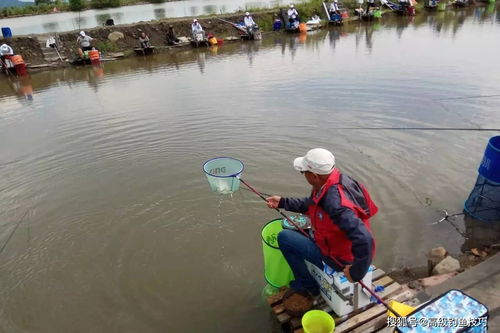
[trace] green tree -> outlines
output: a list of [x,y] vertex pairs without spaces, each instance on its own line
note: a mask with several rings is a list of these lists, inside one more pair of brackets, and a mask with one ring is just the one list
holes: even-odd
[[119,7],[121,4],[121,0],[108,0],[109,6],[110,7]]
[[90,3],[92,8],[103,8],[114,7],[118,7],[121,5],[121,1],[119,0],[91,0]]
[[69,6],[72,11],[81,11],[84,7],[83,0],[69,0]]
[[106,4],[107,0],[91,0],[90,3],[91,7],[94,8],[103,8],[107,7]]

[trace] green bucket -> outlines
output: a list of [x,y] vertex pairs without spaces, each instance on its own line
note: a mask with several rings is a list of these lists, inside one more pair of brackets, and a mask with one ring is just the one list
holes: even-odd
[[262,237],[263,252],[264,258],[264,273],[266,281],[269,285],[278,288],[284,286],[288,286],[290,281],[294,280],[294,276],[292,271],[281,251],[277,239],[278,233],[283,230],[282,223],[282,219],[276,219],[267,223],[263,228],[261,233]]
[[374,10],[373,17],[376,18],[381,18],[382,16],[382,11],[380,10],[376,10],[375,12]]

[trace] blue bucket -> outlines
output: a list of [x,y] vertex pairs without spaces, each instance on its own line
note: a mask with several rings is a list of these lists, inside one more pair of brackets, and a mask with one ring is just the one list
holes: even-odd
[[500,136],[495,136],[490,139],[487,146],[481,163],[478,170],[479,174],[492,182],[500,184]]
[[2,34],[4,38],[11,38],[12,36],[12,32],[10,28],[8,27],[2,27],[1,30],[2,30]]

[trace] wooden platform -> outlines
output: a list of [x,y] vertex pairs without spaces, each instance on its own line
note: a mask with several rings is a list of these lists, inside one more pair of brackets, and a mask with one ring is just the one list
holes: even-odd
[[[343,317],[338,317],[321,297],[313,308],[328,312],[334,317],[336,326],[335,332],[357,332],[355,333],[383,331],[392,332],[387,326],[387,309],[381,304],[372,303],[364,308]],[[415,306],[420,302],[415,297],[415,292],[408,288],[394,281],[381,269],[376,269],[373,273],[373,285],[380,286],[384,286],[385,290],[377,294],[384,300],[394,300]],[[278,293],[267,298],[267,301],[281,326],[284,332],[303,333],[301,322],[301,317],[293,317],[286,313],[284,306],[281,299],[286,291],[286,287]]]

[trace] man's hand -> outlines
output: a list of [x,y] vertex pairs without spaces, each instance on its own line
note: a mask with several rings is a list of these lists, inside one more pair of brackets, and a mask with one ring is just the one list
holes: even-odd
[[344,268],[343,272],[345,276],[349,281],[349,282],[354,283],[354,282],[350,274],[350,269],[351,265],[346,265]]
[[266,199],[267,203],[267,206],[270,208],[278,208],[279,203],[281,198],[280,196],[271,196]]

